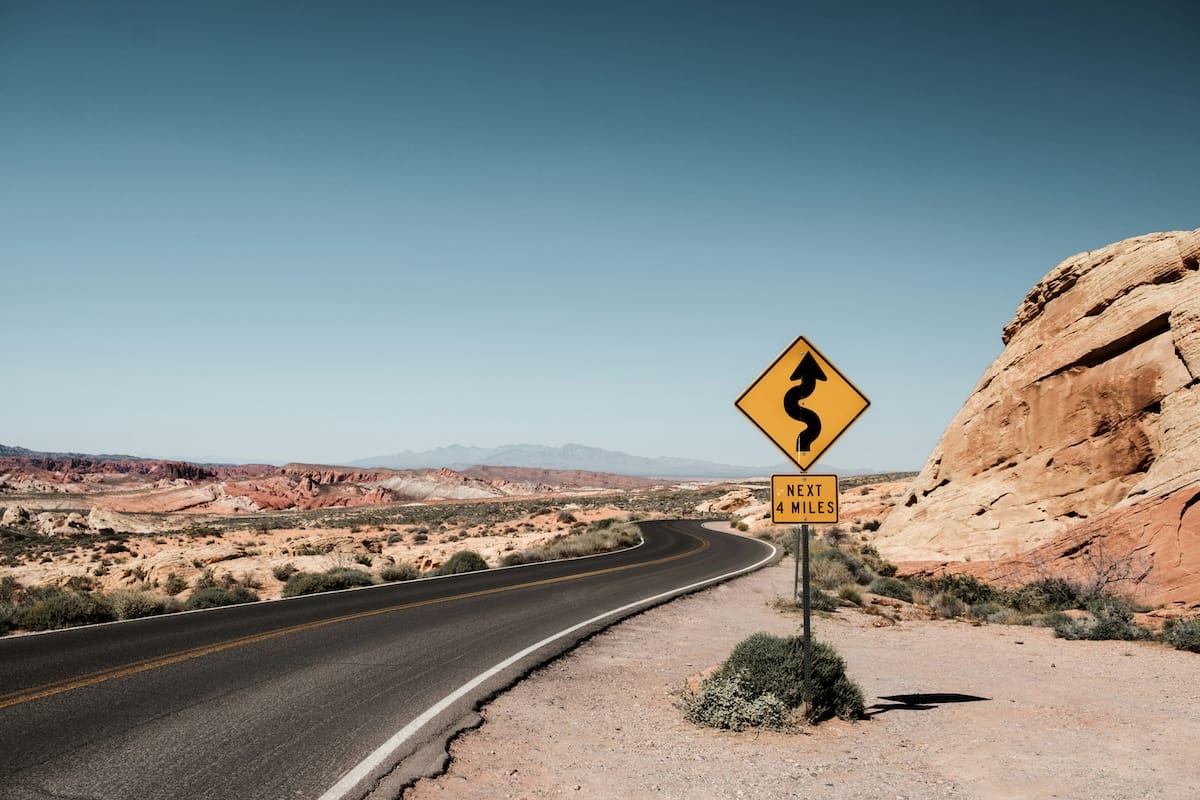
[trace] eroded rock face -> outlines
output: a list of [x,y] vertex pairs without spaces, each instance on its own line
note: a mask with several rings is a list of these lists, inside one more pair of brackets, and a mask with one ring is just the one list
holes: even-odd
[[1155,515],[1154,533],[1130,530],[1131,520],[1146,519],[1166,498],[1186,509],[1200,497],[1200,231],[1145,235],[1066,259],[1033,288],[1003,333],[1006,350],[987,370],[973,394],[951,422],[908,495],[880,529],[879,544],[895,560],[1000,561],[1040,547],[1041,566],[1049,570],[1062,553],[1083,540],[1120,532],[1107,549],[1112,554],[1119,540],[1153,562],[1146,584],[1157,599],[1179,599],[1190,591],[1200,601],[1200,587],[1174,574],[1189,560],[1178,553],[1200,549],[1200,533],[1185,514]]

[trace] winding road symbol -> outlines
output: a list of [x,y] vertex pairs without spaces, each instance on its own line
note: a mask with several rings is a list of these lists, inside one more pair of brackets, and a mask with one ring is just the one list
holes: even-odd
[[809,351],[793,372],[790,379],[799,382],[785,393],[783,400],[784,410],[791,418],[807,426],[796,438],[796,453],[808,453],[822,430],[822,423],[816,412],[801,405],[801,401],[807,398],[815,391],[817,381],[827,381],[827,376]]
[[735,406],[803,472],[807,472],[822,455],[867,408],[871,402],[825,356],[804,337],[799,337],[736,399]]

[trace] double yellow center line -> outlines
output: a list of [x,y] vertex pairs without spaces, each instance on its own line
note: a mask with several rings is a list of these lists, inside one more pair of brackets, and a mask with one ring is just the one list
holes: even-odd
[[586,578],[671,562],[706,550],[711,545],[708,541],[690,532],[680,531],[699,542],[699,546],[682,553],[636,564],[612,567],[581,573],[412,602],[320,620],[309,622],[172,653],[94,672],[77,677],[0,695],[0,710],[18,705],[198,658],[292,634],[359,619],[442,603],[457,601]]

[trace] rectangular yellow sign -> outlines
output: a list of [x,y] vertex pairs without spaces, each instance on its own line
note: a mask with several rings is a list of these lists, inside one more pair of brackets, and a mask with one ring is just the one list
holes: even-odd
[[817,523],[838,523],[838,476],[831,474],[771,475],[772,522],[778,524]]

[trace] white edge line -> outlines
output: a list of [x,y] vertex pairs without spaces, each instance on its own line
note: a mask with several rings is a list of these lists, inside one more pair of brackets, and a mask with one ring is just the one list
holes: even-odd
[[471,691],[509,667],[545,646],[607,618],[661,600],[758,569],[776,557],[778,547],[763,540],[771,549],[771,554],[762,560],[744,568],[645,598],[602,613],[547,637],[510,656],[472,679],[444,697],[410,722],[349,771],[317,800],[343,800],[362,783],[371,778],[373,773],[392,759],[392,755],[423,727]]

